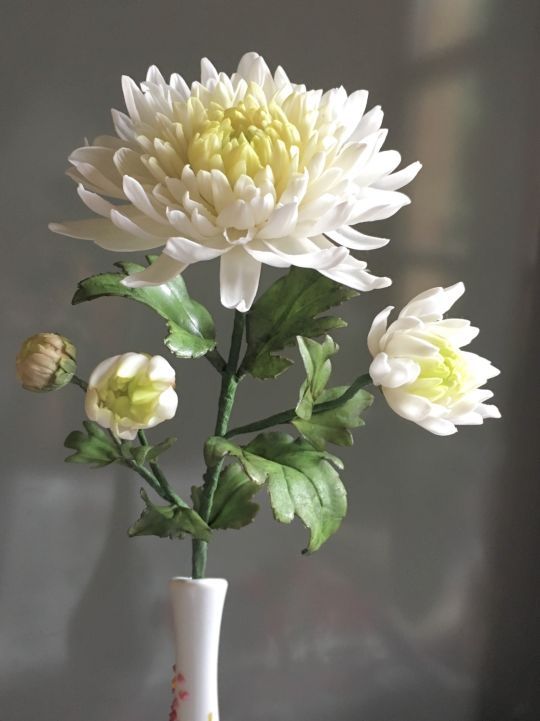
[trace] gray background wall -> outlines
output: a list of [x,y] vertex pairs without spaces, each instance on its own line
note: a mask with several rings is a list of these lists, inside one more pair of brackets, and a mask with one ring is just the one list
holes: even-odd
[[[167,718],[172,651],[166,606],[167,577],[189,573],[189,543],[127,538],[125,529],[139,513],[138,481],[125,470],[92,471],[63,464],[62,440],[82,419],[81,395],[75,387],[43,398],[25,393],[13,383],[13,357],[20,340],[39,329],[57,329],[78,342],[82,376],[104,357],[129,350],[161,351],[162,324],[145,310],[114,299],[71,309],[69,302],[77,279],[107,268],[119,258],[84,242],[54,236],[47,231],[48,220],[85,216],[71,183],[62,176],[68,153],[84,139],[110,130],[109,107],[121,107],[120,74],[141,79],[149,63],[194,79],[203,54],[230,72],[244,50],[258,49],[272,65],[283,64],[292,77],[315,87],[369,88],[372,105],[382,103],[390,133],[388,146],[402,150],[405,162],[421,159],[425,168],[409,190],[414,203],[376,230],[393,238],[390,246],[369,256],[374,271],[394,277],[394,287],[358,298],[343,311],[352,326],[338,336],[342,349],[335,376],[343,383],[368,366],[365,336],[375,312],[431,286],[464,280],[469,289],[458,310],[483,330],[474,348],[504,370],[492,384],[505,419],[439,439],[394,416],[382,401],[373,408],[354,448],[343,452],[351,509],[340,533],[311,558],[298,555],[305,536],[300,524],[278,528],[265,507],[253,527],[222,535],[211,549],[209,573],[230,579],[223,631],[221,689],[223,721],[536,721],[539,717],[539,491],[533,468],[537,447],[537,317],[534,311],[538,185],[538,3],[521,0],[383,0],[184,2],[20,1],[2,3],[2,98],[1,171],[3,296],[2,371],[2,477],[0,511],[0,721],[147,721]],[[180,401],[179,442],[165,463],[183,493],[201,476],[201,444],[212,428],[218,380],[209,363],[177,362]],[[290,406],[301,378],[295,369],[272,386],[246,380],[233,418],[239,422]],[[217,264],[191,268],[186,277],[192,293],[210,307],[228,336],[228,321],[217,302]]]

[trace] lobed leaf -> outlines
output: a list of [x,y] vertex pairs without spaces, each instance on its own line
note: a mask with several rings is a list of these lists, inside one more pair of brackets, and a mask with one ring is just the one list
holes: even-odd
[[242,367],[256,378],[263,379],[276,377],[291,365],[292,361],[275,352],[295,344],[297,334],[310,338],[321,336],[330,330],[347,326],[344,320],[331,315],[321,317],[321,313],[358,295],[357,291],[330,280],[314,270],[292,267],[288,274],[276,281],[255,303],[247,315],[247,351]]
[[66,458],[65,462],[87,464],[95,468],[106,466],[116,461],[122,461],[122,455],[119,447],[108,433],[96,423],[92,421],[84,421],[83,424],[86,432],[80,431],[73,431],[66,438],[64,442],[64,446],[76,452]]
[[245,479],[259,486],[262,478],[267,485],[274,517],[281,523],[290,523],[296,515],[310,531],[309,543],[305,552],[315,552],[339,527],[347,509],[346,491],[334,466],[342,467],[341,461],[327,452],[316,449],[303,439],[293,439],[290,435],[282,433],[266,433],[258,436],[243,449],[227,441],[229,448],[226,452],[238,461]]
[[[353,437],[350,429],[363,426],[364,422],[361,416],[364,410],[368,408],[373,402],[373,396],[363,389],[359,389],[349,400],[333,409],[319,412],[315,410],[309,419],[295,418],[292,423],[307,441],[320,450],[324,449],[327,442],[342,446],[351,446],[353,442]],[[326,390],[320,395],[318,401],[322,403],[335,400],[344,394],[348,389],[347,385]]]
[[[221,473],[218,485],[213,500],[211,517],[208,525],[213,529],[239,529],[252,522],[259,509],[259,505],[250,499],[260,490],[260,485],[252,481],[239,464],[233,464],[226,467]],[[192,491],[192,498],[196,508],[200,500],[201,488],[193,486]]]
[[347,386],[326,389],[332,370],[330,357],[337,352],[338,347],[331,337],[327,336],[322,343],[298,336],[299,348],[306,372],[306,379],[300,389],[299,400],[295,410],[298,416],[291,421],[302,436],[319,450],[323,450],[328,441],[337,445],[348,446],[352,445],[353,439],[350,429],[364,425],[361,414],[373,402],[373,396],[363,389],[359,389],[351,398],[331,409],[325,410],[317,410],[317,405],[338,400],[348,390]]
[[[180,358],[196,358],[204,355],[215,347],[215,331],[213,319],[207,309],[189,296],[183,278],[179,275],[167,283],[157,286],[149,286],[138,288],[128,288],[121,283],[126,275],[141,271],[145,267],[129,262],[120,262],[115,264],[122,271],[118,273],[107,273],[95,275],[80,281],[71,303],[77,304],[106,296],[128,298],[148,306],[166,320],[169,333],[164,342],[171,352]],[[148,258],[151,263],[154,258]]]
[[128,533],[130,537],[145,535],[154,535],[162,538],[181,539],[186,533],[200,540],[209,541],[211,536],[211,530],[201,517],[194,509],[181,507],[176,505],[162,506],[157,506],[152,503],[145,491],[141,488],[141,497],[146,505],[139,519],[129,528]]

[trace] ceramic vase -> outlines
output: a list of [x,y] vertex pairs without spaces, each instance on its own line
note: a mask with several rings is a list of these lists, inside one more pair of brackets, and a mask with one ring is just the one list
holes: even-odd
[[170,713],[169,721],[219,721],[218,696],[218,659],[221,622],[224,603],[228,585],[225,579],[208,579],[194,580],[190,578],[177,577],[170,580],[170,588],[173,616],[175,648],[175,661],[173,683],[173,700]]

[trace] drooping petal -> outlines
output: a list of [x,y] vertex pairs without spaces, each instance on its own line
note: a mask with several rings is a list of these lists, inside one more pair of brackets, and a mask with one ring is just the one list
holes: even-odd
[[102,218],[93,218],[79,221],[65,221],[61,223],[49,223],[49,229],[53,232],[75,238],[91,240],[101,247],[107,250],[127,252],[143,251],[152,249],[162,245],[163,241],[155,238],[143,238],[137,237],[116,227],[110,220]]
[[219,257],[231,250],[230,246],[224,243],[221,247],[214,247],[207,245],[203,245],[183,237],[177,236],[168,239],[165,248],[165,253],[179,262],[189,264],[212,259]]
[[184,271],[188,264],[177,261],[165,253],[162,253],[153,263],[142,271],[128,276],[122,280],[123,285],[134,288],[164,284]]
[[271,242],[265,240],[265,246],[285,261],[291,265],[299,267],[313,268],[321,271],[335,266],[342,262],[348,255],[348,250],[331,244],[327,247],[322,249],[310,239],[282,238]]
[[367,266],[365,262],[358,260],[349,255],[339,264],[331,268],[320,270],[321,273],[335,281],[359,291],[368,291],[389,286],[392,282],[390,278],[374,276],[367,271]]
[[422,164],[417,161],[401,170],[378,179],[373,185],[373,187],[383,190],[392,191],[397,190],[411,182],[422,168]]
[[247,253],[239,246],[222,256],[220,263],[220,277],[221,303],[228,308],[234,308],[241,312],[247,312],[250,308],[257,292],[261,268],[261,263]]
[[350,249],[357,250],[370,250],[380,248],[388,244],[389,239],[372,236],[361,233],[349,226],[343,226],[333,231],[327,231],[326,235],[334,241]]

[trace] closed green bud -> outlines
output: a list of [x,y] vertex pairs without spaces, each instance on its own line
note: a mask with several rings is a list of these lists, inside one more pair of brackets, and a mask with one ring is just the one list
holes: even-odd
[[17,377],[24,389],[36,392],[44,392],[56,390],[64,386],[70,382],[76,370],[76,348],[68,339],[55,333],[38,333],[24,341],[16,359],[16,369]]

